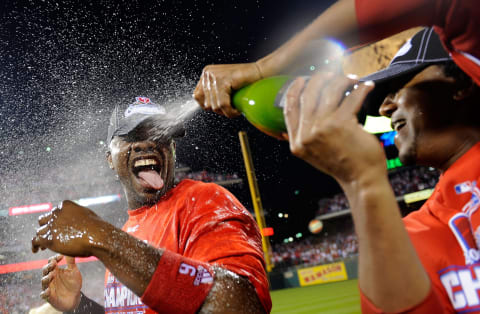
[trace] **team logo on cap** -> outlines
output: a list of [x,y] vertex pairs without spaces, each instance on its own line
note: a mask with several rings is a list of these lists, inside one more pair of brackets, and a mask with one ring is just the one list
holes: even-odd
[[148,97],[144,97],[140,96],[135,98],[135,102],[129,105],[125,112],[125,118],[127,118],[132,115],[135,114],[151,115],[158,114],[166,114],[166,111],[164,107],[160,105],[153,103]]
[[135,105],[136,104],[147,104],[151,102],[149,98],[147,97],[136,97]]

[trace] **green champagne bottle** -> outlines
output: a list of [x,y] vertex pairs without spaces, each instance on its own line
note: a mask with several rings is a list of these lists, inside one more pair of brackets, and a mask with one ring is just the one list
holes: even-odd
[[263,132],[277,138],[282,139],[281,134],[287,132],[283,114],[283,111],[280,106],[281,101],[293,78],[285,75],[274,76],[263,79],[246,86],[240,89],[234,93],[232,101],[234,107],[242,113],[250,123]]
[[[232,100],[233,106],[243,114],[249,122],[262,132],[279,139],[285,139],[281,134],[287,132],[283,111],[286,99],[286,94],[292,83],[296,77],[282,75],[265,78],[244,87],[235,92]],[[366,119],[368,103],[372,100],[368,96],[357,115],[358,121],[363,125]],[[307,82],[310,76],[302,76]]]

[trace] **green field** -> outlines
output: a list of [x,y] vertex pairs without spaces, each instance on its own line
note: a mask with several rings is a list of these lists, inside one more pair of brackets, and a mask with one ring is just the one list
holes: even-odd
[[336,313],[360,313],[360,305],[357,280],[350,280],[335,283],[323,284],[305,287],[287,289],[272,291],[271,294],[273,305],[272,313]]

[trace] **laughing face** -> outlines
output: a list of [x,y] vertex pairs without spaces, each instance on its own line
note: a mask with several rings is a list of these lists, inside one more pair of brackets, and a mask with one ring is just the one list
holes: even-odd
[[110,151],[107,155],[107,159],[111,168],[116,171],[126,194],[128,205],[130,209],[135,209],[147,205],[153,205],[173,186],[174,178],[174,154],[175,146],[174,142],[166,143],[147,141],[131,142],[122,137],[117,136],[112,139],[110,146]]
[[406,83],[401,86],[392,85],[390,89],[392,92],[385,99],[379,110],[380,114],[391,118],[392,128],[396,131],[395,144],[399,151],[399,157],[403,164],[420,164],[441,167],[443,157],[448,157],[452,133],[452,128],[455,124],[455,105],[453,96],[455,88],[455,83],[454,79],[445,75],[442,66],[433,65],[426,68],[417,74]]

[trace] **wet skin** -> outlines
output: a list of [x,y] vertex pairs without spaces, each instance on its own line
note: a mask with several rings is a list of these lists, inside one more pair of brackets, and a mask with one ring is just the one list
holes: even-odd
[[[111,168],[115,170],[124,189],[127,199],[128,207],[132,210],[143,206],[155,204],[167,191],[173,187],[174,179],[174,169],[175,159],[174,155],[175,146],[174,142],[166,143],[158,143],[150,141],[135,142],[131,142],[124,138],[120,137],[115,137],[110,144],[110,150],[107,154],[107,160]],[[146,188],[141,185],[139,175],[134,169],[134,162],[139,159],[155,159],[158,163],[157,169],[164,182],[163,188],[159,190]]]
[[[103,220],[91,210],[69,201],[65,201],[58,207],[38,219],[40,227],[32,241],[32,252],[48,249],[67,256],[95,256],[124,284],[138,296],[142,296],[152,277],[164,251],[151,246]],[[175,147],[174,143],[130,142],[123,138],[115,137],[111,144],[111,150],[107,155],[107,160],[112,169],[116,171],[127,197],[128,207],[132,209],[155,204],[173,185],[174,175],[174,151]],[[263,313],[263,308],[253,287],[248,280],[222,268],[216,267],[214,284],[202,307],[199,312],[217,313],[236,312]],[[101,312],[100,307],[84,297],[80,297],[81,278],[74,260],[70,259],[67,269],[63,270],[56,266],[61,257],[50,259],[43,272],[41,297],[63,312],[75,309],[79,304],[92,313]],[[133,162],[139,158],[155,159],[158,163],[157,168],[164,183],[159,191],[143,186],[133,168]],[[65,281],[71,284],[64,285]]]

